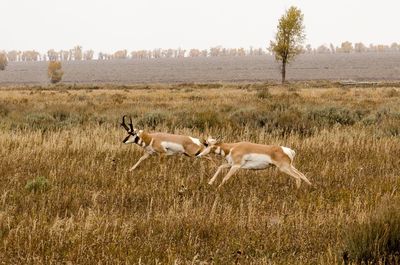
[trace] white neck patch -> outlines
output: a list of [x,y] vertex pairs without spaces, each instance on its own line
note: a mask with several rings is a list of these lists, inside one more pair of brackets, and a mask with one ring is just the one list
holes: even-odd
[[195,138],[189,136],[189,137],[193,143],[194,143],[199,146],[201,146],[202,145],[199,139]]

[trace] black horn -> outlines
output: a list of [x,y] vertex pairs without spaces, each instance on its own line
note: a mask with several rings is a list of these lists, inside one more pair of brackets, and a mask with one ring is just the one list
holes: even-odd
[[132,132],[134,130],[131,116],[128,118],[130,119],[130,123],[128,124]]
[[121,126],[123,127],[128,131],[129,131],[129,127],[126,125],[125,120],[126,115],[124,115],[122,121]]

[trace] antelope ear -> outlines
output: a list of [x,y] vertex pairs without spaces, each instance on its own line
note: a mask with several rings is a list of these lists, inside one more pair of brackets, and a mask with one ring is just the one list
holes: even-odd
[[215,139],[210,136],[209,136],[207,140],[207,143],[210,145],[218,143],[218,139]]
[[218,136],[214,139],[215,143],[221,143],[222,141],[222,137],[220,136]]

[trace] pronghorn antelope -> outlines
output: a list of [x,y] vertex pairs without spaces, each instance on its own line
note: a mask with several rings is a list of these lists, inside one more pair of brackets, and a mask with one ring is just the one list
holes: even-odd
[[230,143],[223,143],[210,137],[206,140],[206,148],[196,157],[201,157],[208,154],[212,151],[226,158],[227,163],[221,165],[208,183],[212,185],[223,168],[231,168],[218,187],[219,188],[240,168],[257,170],[266,168],[271,164],[277,166],[279,170],[295,178],[297,187],[298,189],[301,184],[301,180],[304,180],[307,184],[311,185],[311,182],[300,172],[294,167],[292,163],[295,155],[295,151],[287,147],[271,145],[263,145],[246,142]]
[[194,157],[199,154],[203,151],[205,147],[199,139],[188,136],[171,134],[165,133],[149,133],[142,130],[139,130],[133,127],[132,120],[130,116],[130,123],[126,126],[125,119],[126,115],[123,115],[121,126],[124,127],[128,134],[123,141],[124,144],[134,143],[142,147],[145,151],[145,153],[129,171],[133,171],[142,161],[146,159],[153,154],[168,155],[183,154],[192,157]]

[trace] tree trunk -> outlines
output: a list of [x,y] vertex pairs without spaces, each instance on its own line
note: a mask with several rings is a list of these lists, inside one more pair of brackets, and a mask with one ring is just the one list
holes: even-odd
[[286,83],[285,82],[286,76],[286,60],[283,60],[282,63],[282,72],[281,70],[282,76],[282,84]]

